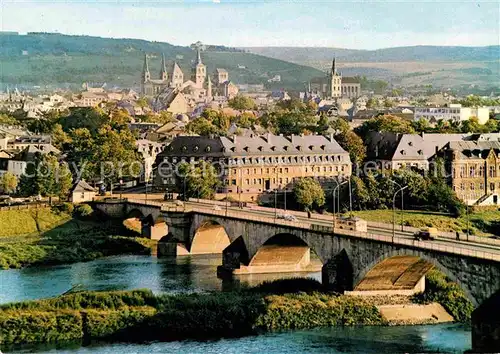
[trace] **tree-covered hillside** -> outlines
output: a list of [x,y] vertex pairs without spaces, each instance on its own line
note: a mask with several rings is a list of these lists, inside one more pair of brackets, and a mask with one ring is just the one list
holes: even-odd
[[[1,83],[16,85],[50,85],[65,84],[80,85],[84,82],[106,83],[110,86],[135,87],[139,86],[144,54],[147,53],[150,58],[149,65],[152,77],[159,75],[161,55],[163,52],[167,60],[167,70],[176,59],[184,72],[185,76],[189,77],[192,64],[196,54],[192,49],[165,43],[133,39],[116,39],[43,33],[31,33],[27,35],[6,34],[0,35],[0,47]],[[262,56],[255,54],[230,51],[214,51],[208,50],[201,55],[210,73],[218,66],[229,70],[230,79],[236,83],[265,83],[275,75],[281,75],[282,82],[276,83],[274,87],[295,88],[302,88],[310,78],[323,75],[321,71],[308,67]],[[224,47],[213,47],[219,49]]]

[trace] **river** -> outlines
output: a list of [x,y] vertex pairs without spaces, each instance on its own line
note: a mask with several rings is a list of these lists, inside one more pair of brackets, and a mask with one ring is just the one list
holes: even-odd
[[[237,288],[242,285],[251,285],[277,277],[270,275],[242,276],[232,281],[222,281],[216,277],[216,268],[222,260],[220,256],[201,256],[179,257],[175,259],[159,259],[147,256],[120,256],[67,265],[42,267],[0,271],[0,303],[43,298],[59,295],[76,285],[85,290],[118,290],[148,288],[157,293],[195,292],[216,290],[221,291]],[[56,349],[42,346],[28,349],[39,352],[64,353],[176,353],[180,352],[197,353],[286,353],[294,352],[337,353],[376,353],[380,352],[395,353],[431,352],[458,353],[470,348],[470,332],[459,325],[446,324],[431,326],[333,328],[269,334],[242,338],[200,342],[194,341],[142,344],[95,344],[91,346],[74,348],[68,346]],[[320,273],[312,273],[307,275],[320,281]]]

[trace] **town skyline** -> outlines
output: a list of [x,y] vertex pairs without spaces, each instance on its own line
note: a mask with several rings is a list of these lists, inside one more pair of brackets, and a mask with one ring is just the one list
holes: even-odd
[[[74,1],[49,3],[39,0],[27,1],[6,1],[1,5],[2,30],[21,32],[48,32],[116,38],[132,38],[166,42],[178,45],[188,45],[198,40],[206,43],[240,47],[278,46],[295,47],[325,47],[373,50],[377,49],[419,45],[460,46],[479,46],[498,45],[500,37],[498,28],[499,16],[499,4],[488,1],[456,4],[448,1],[436,3],[424,2],[417,6],[407,1],[386,4],[380,1],[347,3],[338,2],[328,3],[321,2],[293,3],[255,1],[251,2],[234,1],[206,2],[195,1],[175,2],[166,1],[142,4],[136,4],[132,2],[102,3]],[[407,20],[410,13],[420,19],[414,23]],[[442,13],[447,13],[447,21],[442,21]]]

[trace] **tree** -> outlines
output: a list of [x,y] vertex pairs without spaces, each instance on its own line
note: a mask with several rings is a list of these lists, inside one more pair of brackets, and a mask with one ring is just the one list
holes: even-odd
[[362,163],[366,157],[366,147],[363,142],[363,141],[357,134],[350,130],[349,131],[345,131],[335,135],[335,139],[343,149],[349,152],[350,158],[352,163],[358,164]]
[[52,141],[53,145],[59,149],[64,149],[67,145],[71,143],[71,139],[69,135],[62,129],[62,125],[58,123],[52,127],[51,136],[52,134]]
[[228,101],[228,105],[232,108],[238,110],[255,110],[257,107],[255,102],[252,98],[239,94],[233,98]]
[[355,130],[358,135],[364,140],[365,140],[369,132],[375,131],[378,132],[388,132],[404,134],[414,134],[415,132],[410,121],[400,117],[391,115],[380,115],[365,122]]
[[373,98],[369,98],[366,104],[366,108],[370,109],[374,108],[378,106],[378,101],[372,97]]
[[16,125],[20,123],[13,117],[7,114],[3,113],[1,113],[0,116],[0,124],[5,125]]
[[371,207],[371,200],[370,195],[362,179],[352,174],[351,179],[352,191],[353,201],[354,205],[358,207],[359,210],[363,210]]
[[384,107],[387,108],[391,108],[395,106],[395,103],[391,100],[387,98],[384,101]]
[[17,177],[13,174],[10,172],[5,172],[0,178],[0,188],[3,192],[8,194],[9,195],[15,191],[17,187],[18,183]]
[[35,153],[34,159],[31,164],[28,164],[25,172],[21,177],[19,185],[20,193],[26,196],[32,196],[39,195],[52,197],[57,195],[61,198],[67,197],[70,188],[72,184],[72,175],[66,163],[60,163],[55,155],[47,154],[43,155],[40,153]]
[[325,195],[324,191],[319,183],[315,180],[311,178],[301,178],[295,185],[293,189],[293,193],[297,203],[301,205],[306,211],[310,210],[313,206],[322,207],[325,203]]
[[176,183],[178,191],[183,194],[184,201],[190,198],[213,199],[215,195],[216,189],[220,183],[220,179],[214,166],[206,161],[201,161],[197,164],[182,163],[178,168],[178,173],[176,176]]

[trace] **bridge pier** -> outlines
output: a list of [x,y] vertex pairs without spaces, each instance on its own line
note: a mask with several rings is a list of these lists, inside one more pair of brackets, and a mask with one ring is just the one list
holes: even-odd
[[498,316],[498,311],[500,307],[500,291],[484,302],[476,309],[473,311],[471,320],[472,326],[472,352],[477,353],[491,353],[500,351],[500,319]]
[[322,284],[329,289],[341,293],[348,291],[352,291],[354,287],[353,267],[345,250],[343,250],[324,265],[322,269]]

